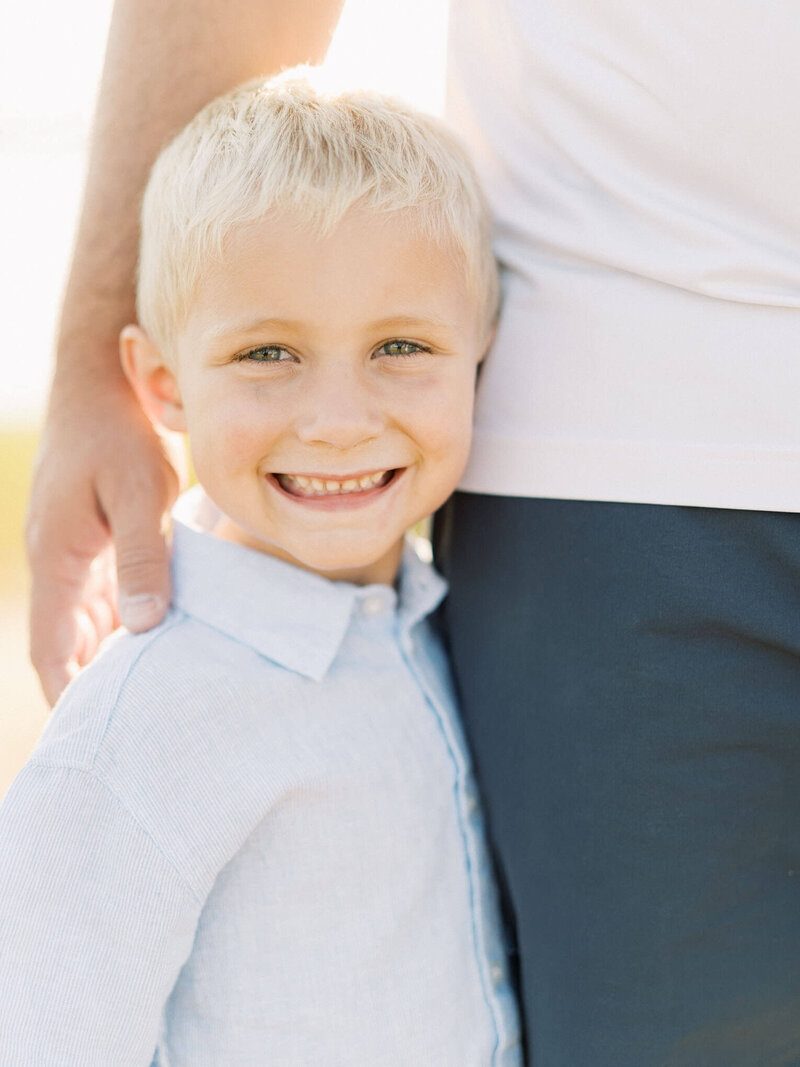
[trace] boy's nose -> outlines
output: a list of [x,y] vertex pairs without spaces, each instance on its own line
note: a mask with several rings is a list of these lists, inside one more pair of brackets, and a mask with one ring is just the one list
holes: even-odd
[[383,430],[385,422],[378,404],[365,383],[357,381],[355,376],[345,375],[319,382],[309,390],[303,412],[296,424],[297,435],[305,443],[325,444],[340,449],[352,448],[378,436]]

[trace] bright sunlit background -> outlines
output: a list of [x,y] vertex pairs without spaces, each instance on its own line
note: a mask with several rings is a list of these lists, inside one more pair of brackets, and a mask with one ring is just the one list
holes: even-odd
[[[21,530],[30,466],[45,402],[59,302],[77,218],[91,120],[112,4],[111,0],[84,0],[79,6],[55,5],[49,0],[26,0],[25,4],[7,6],[0,22],[0,379],[0,674],[4,685],[0,701],[0,797],[41,731],[47,709],[27,659],[25,624],[26,579]],[[402,5],[385,0],[348,0],[327,61],[339,80],[386,90],[429,110],[440,111],[442,103],[447,0],[406,0]]]

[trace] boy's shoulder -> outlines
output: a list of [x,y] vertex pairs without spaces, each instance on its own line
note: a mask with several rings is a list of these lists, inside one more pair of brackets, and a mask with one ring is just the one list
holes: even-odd
[[159,626],[144,634],[118,633],[108,640],[94,661],[70,684],[57,705],[30,762],[41,766],[80,770],[109,790],[187,878],[200,895],[265,811],[266,790],[257,796],[247,769],[256,763],[266,782],[271,775],[270,754],[278,758],[281,726],[294,702],[293,689],[301,679],[206,624],[173,608]]
[[155,743],[175,741],[173,725],[189,711],[199,712],[198,696],[203,706],[213,700],[214,681],[224,675],[230,697],[235,689],[237,659],[245,651],[218,632],[172,607],[160,625],[140,635],[117,630],[104,644],[96,657],[68,686],[52,713],[35,753],[38,762],[56,762],[86,770],[95,769],[110,738],[115,732],[130,728],[137,734],[146,731]]

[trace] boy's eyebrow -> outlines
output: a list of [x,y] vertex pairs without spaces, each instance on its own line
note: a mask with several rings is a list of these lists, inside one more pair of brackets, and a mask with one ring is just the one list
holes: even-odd
[[[213,340],[220,339],[233,334],[249,334],[263,330],[296,331],[301,330],[307,325],[303,321],[271,317],[263,319],[232,321],[209,327],[206,335]],[[424,327],[445,329],[452,328],[453,323],[435,316],[420,314],[397,314],[362,324],[364,328],[376,331],[397,331]]]
[[212,339],[223,338],[229,335],[255,332],[266,329],[295,330],[303,326],[302,322],[278,318],[266,318],[262,319],[234,321],[225,322],[215,326],[210,326],[207,331],[207,335]]
[[421,315],[395,315],[367,324],[370,329],[381,330],[397,330],[418,327],[424,327],[447,328],[452,327],[453,323],[436,317],[437,316]]

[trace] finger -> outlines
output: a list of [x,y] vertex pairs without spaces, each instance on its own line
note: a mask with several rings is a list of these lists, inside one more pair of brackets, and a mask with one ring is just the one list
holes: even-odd
[[56,531],[53,522],[28,520],[27,545],[32,568],[32,579],[30,603],[30,655],[48,701],[53,704],[78,668],[77,652],[81,637],[78,615],[82,602],[91,560],[109,534],[96,519],[78,523],[75,530],[70,528],[69,517]]
[[55,662],[43,664],[38,673],[43,692],[50,707],[54,706],[68,685],[79,671],[80,667],[76,660],[71,659],[65,662]]
[[119,626],[116,608],[117,599],[115,555],[111,544],[108,549],[100,554],[92,563],[84,594],[84,606],[100,642]]
[[78,615],[79,640],[76,652],[76,660],[79,667],[86,666],[94,658],[103,637],[98,633],[92,613],[87,609],[83,609]]
[[165,535],[163,531],[164,511],[143,498],[119,503],[113,513],[107,513],[116,551],[118,593],[118,614],[121,623],[133,632],[141,632],[158,624],[165,614],[170,596],[169,554]]
[[67,602],[54,591],[49,595],[36,595],[35,583],[31,593],[30,625],[31,643],[30,650],[31,660],[38,674],[46,698],[52,707],[78,668],[78,652],[82,637],[76,605]]
[[78,660],[82,666],[92,659],[98,646],[116,629],[115,614],[111,604],[104,597],[97,595],[86,601],[84,608],[87,619],[87,623],[91,628],[91,641],[92,651],[87,653],[85,648],[82,654],[78,653]]
[[108,550],[104,552],[94,561],[91,571],[90,586],[92,602],[102,602],[98,610],[102,613],[102,621],[98,618],[98,622],[104,629],[107,625],[109,633],[119,627],[120,623],[117,611],[118,595],[116,567],[116,559],[113,544],[109,544]]

